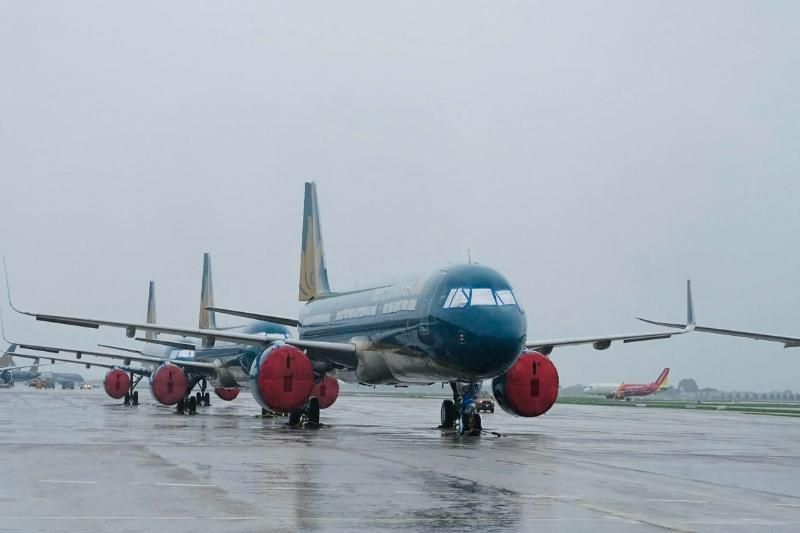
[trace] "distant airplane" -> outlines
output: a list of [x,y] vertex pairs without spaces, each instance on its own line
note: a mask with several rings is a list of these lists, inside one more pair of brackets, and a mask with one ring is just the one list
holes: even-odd
[[[160,364],[149,377],[154,395],[159,402],[171,405],[186,398],[194,383],[202,379],[227,390],[249,389],[262,408],[290,413],[289,424],[319,423],[319,413],[332,389],[338,390],[337,377],[348,382],[379,385],[450,383],[454,399],[443,401],[440,412],[442,428],[457,428],[461,434],[481,434],[481,420],[474,407],[483,380],[492,379],[493,393],[499,405],[509,413],[527,417],[539,416],[550,410],[558,394],[558,372],[547,355],[556,347],[591,343],[596,349],[607,349],[613,341],[631,342],[655,340],[690,332],[694,323],[690,291],[687,284],[687,327],[673,334],[668,331],[538,340],[526,339],[527,320],[507,279],[494,269],[476,264],[450,266],[394,284],[346,292],[333,292],[328,281],[315,184],[306,182],[300,262],[299,301],[307,302],[297,319],[214,307],[209,310],[298,328],[299,338],[248,330],[236,332],[55,315],[20,311],[38,320],[96,329],[102,326],[122,328],[131,339],[140,331],[172,334],[200,339],[205,351],[197,350],[192,360],[147,357],[133,354],[127,359]],[[286,253],[277,245],[269,243],[274,253]]]
[[[33,363],[29,365],[16,365],[12,356],[16,353],[17,344],[11,344],[7,350],[0,357],[0,388],[6,388],[11,387],[18,382],[25,382],[42,377],[46,373],[39,373],[39,366],[50,366],[39,363],[38,356]],[[47,373],[46,374],[51,375],[54,373]]]
[[592,384],[584,388],[584,392],[590,395],[604,396],[609,399],[626,399],[636,396],[647,396],[668,389],[668,380],[669,368],[665,368],[654,382],[647,384],[604,383],[598,383]]

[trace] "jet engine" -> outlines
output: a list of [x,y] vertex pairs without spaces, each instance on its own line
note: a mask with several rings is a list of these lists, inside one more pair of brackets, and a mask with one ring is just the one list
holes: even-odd
[[226,388],[220,387],[216,387],[214,390],[215,394],[221,399],[225,401],[231,401],[237,398],[240,392],[240,389],[235,387]]
[[154,371],[150,377],[150,388],[154,398],[160,403],[164,405],[175,405],[187,395],[188,378],[182,368],[170,362],[165,362]]
[[319,407],[323,409],[327,408],[334,404],[337,398],[338,398],[339,388],[338,380],[334,377],[326,374],[319,382],[315,384],[310,395],[317,398],[319,402]]
[[128,393],[130,384],[130,379],[127,373],[120,369],[111,369],[106,374],[103,381],[104,390],[111,398],[120,399]]
[[14,382],[14,376],[12,372],[7,370],[2,370],[4,371],[0,371],[0,383],[6,386],[11,386]]
[[542,415],[550,409],[557,399],[559,386],[559,379],[557,369],[550,359],[538,352],[530,351],[524,351],[512,367],[503,374],[493,379],[492,384],[493,393],[497,402],[503,410],[510,414],[525,417],[534,417]]
[[250,386],[253,396],[261,407],[278,412],[291,412],[298,409],[304,405],[310,396],[314,385],[314,376],[311,362],[303,351],[295,347],[284,344],[275,344],[266,349],[261,355],[254,360],[249,375]]

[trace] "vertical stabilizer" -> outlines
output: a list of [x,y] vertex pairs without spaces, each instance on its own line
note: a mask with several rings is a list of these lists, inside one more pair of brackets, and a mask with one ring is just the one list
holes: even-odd
[[305,196],[301,248],[301,260],[299,286],[299,301],[308,301],[316,297],[330,292],[324,253],[315,183],[308,181],[305,185]]
[[214,306],[213,284],[210,257],[210,253],[204,253],[202,278],[201,283],[201,297],[199,315],[199,329],[217,329],[214,310],[213,312],[205,308]]
[[15,352],[17,345],[15,344],[11,344],[6,351],[0,358],[0,368],[10,367],[12,366],[16,366],[13,357],[11,353]]
[[666,387],[668,384],[668,380],[669,368],[665,368],[661,373],[655,382],[656,389],[660,389]]
[[[155,286],[155,283],[152,279],[149,283],[147,311],[146,323],[151,324],[157,324],[156,315]],[[157,332],[147,331],[145,334],[145,338],[149,339],[153,339],[157,338]]]

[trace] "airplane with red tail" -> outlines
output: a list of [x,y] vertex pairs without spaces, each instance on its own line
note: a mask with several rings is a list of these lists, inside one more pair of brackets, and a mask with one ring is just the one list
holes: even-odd
[[646,396],[651,395],[669,388],[668,383],[669,368],[665,368],[654,382],[648,384],[616,383],[598,383],[590,385],[584,388],[584,392],[590,395],[594,395],[603,396],[609,399],[626,399],[636,396]]

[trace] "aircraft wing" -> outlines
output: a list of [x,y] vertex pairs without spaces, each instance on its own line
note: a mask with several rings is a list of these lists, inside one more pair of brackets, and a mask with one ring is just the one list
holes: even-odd
[[[168,361],[177,365],[192,368],[210,370],[215,368],[214,363],[179,359],[173,359],[143,355],[116,354],[110,353],[51,346],[40,346],[17,343],[18,347],[34,351],[40,351],[48,353],[62,353],[60,352],[73,353],[79,359],[84,355],[122,360],[125,365],[129,365],[131,361],[159,365]],[[43,359],[58,360],[46,355],[44,356],[37,356]],[[79,363],[96,364],[98,363],[88,362],[76,361]],[[66,362],[76,362],[71,359]]]
[[[123,365],[116,365],[104,363],[83,361],[71,359],[52,356],[47,356],[43,358],[56,362],[70,363],[83,365],[87,368],[94,366],[111,369],[114,368],[118,368],[136,374],[149,376],[151,372],[147,369],[139,368],[133,368]],[[39,359],[41,355],[26,354],[17,352],[13,352],[12,355],[27,358]],[[38,365],[41,366],[48,366],[46,365]]]
[[300,323],[297,319],[256,313],[252,312],[235,310],[231,309],[211,306],[205,308],[206,310],[224,314],[257,320],[275,323],[292,327],[296,327],[300,325]]
[[653,332],[624,334],[556,339],[537,340],[526,342],[526,348],[538,350],[545,354],[549,354],[554,347],[584,344],[591,344],[597,349],[602,350],[608,348],[612,342],[619,341],[624,343],[645,341],[669,338],[673,336],[688,333],[695,329],[694,312],[691,291],[691,283],[687,279],[687,320],[685,325],[680,325],[680,331],[672,332],[665,330]]
[[[1,367],[0,372],[18,370],[30,368],[36,366],[49,366],[49,364],[44,364],[34,363],[27,365],[21,365],[6,367]],[[3,355],[19,355],[15,352],[4,352]]]
[[[760,333],[709,327],[703,326],[695,326],[695,331],[724,335],[749,338],[756,340],[763,340],[773,342],[783,343],[785,348],[800,347],[800,338],[796,337],[783,336]],[[684,324],[655,321],[639,317],[639,321],[672,328],[685,328]]]

